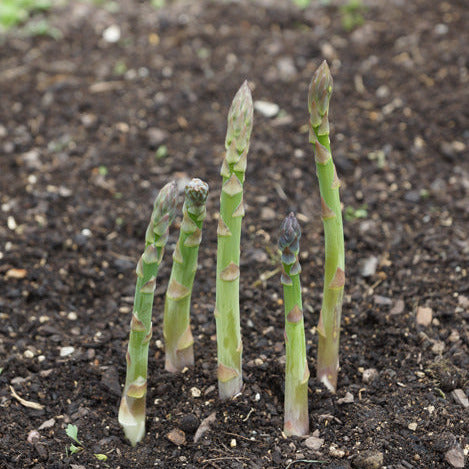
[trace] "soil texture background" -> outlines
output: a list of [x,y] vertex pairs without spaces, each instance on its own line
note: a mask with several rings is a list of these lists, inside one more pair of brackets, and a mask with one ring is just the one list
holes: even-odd
[[[46,13],[56,38],[24,35],[19,29],[0,38],[0,468],[108,468],[427,468],[463,467],[469,450],[469,338],[468,329],[469,307],[469,76],[468,72],[469,12],[465,1],[366,1],[359,11],[343,8],[343,2],[313,2],[304,11],[287,1],[213,1],[169,2],[157,10],[147,1],[71,2]],[[166,182],[175,179],[181,190],[192,176],[207,181],[211,189],[193,296],[192,320],[196,357],[196,367],[176,376],[165,372],[161,313],[181,216],[175,222],[158,278],[149,366],[146,438],[134,449],[127,444],[117,421],[135,282],[135,269],[155,195]],[[245,389],[234,401],[220,402],[217,397],[214,306],[215,300],[216,232],[227,112],[232,97],[246,78],[257,104],[245,186],[246,214],[243,227],[241,262],[241,303]],[[324,58],[328,60],[335,81],[330,112],[332,149],[341,182],[346,250],[346,282],[341,341],[341,366],[337,395],[330,394],[314,377],[324,252],[318,188],[307,130],[307,90],[312,74]],[[312,375],[309,386],[310,438],[284,438],[283,427],[284,320],[277,248],[278,226],[289,211],[296,211],[302,227],[301,258],[308,360]],[[76,424],[83,450],[71,455],[65,428]],[[208,417],[211,425],[196,443],[195,432]]]

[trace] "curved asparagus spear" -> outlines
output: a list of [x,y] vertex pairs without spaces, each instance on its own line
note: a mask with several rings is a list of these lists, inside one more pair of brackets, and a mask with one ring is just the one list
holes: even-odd
[[318,326],[318,349],[317,372],[318,377],[332,393],[336,391],[339,362],[339,337],[344,285],[345,281],[344,246],[344,240],[341,209],[339,194],[340,180],[338,179],[330,148],[328,112],[333,83],[328,64],[324,61],[314,74],[309,89],[308,104],[310,115],[310,141],[313,146],[320,192],[325,241],[325,262],[324,285],[322,306]]
[[177,201],[177,188],[175,183],[171,182],[163,187],[156,198],[152,215],[146,232],[145,243],[145,251],[138,262],[136,270],[137,276],[134,304],[130,326],[130,337],[126,356],[127,364],[127,371],[125,385],[120,405],[118,419],[133,447],[143,438],[145,431],[145,402],[147,387],[148,350],[152,332],[151,316],[158,269],[161,262],[168,237],[169,228],[174,218]]
[[220,173],[223,178],[223,182],[220,200],[220,214],[217,233],[218,239],[216,289],[216,305],[215,310],[217,337],[219,398],[224,399],[229,398],[240,392],[242,385],[242,344],[240,330],[239,303],[239,281],[240,239],[242,219],[244,215],[243,196],[243,189],[249,145],[253,119],[253,107],[251,94],[247,82],[244,83],[235,96],[229,111],[227,132],[225,144],[226,153]]
[[185,201],[183,207],[183,219],[180,229],[180,235],[173,256],[173,263],[165,304],[163,331],[165,342],[165,370],[172,372],[180,371],[185,367],[194,365],[193,340],[190,325],[190,309],[192,289],[197,267],[198,250],[202,237],[202,227],[206,214],[205,204],[208,193],[208,185],[200,179],[195,178],[185,187]]
[[308,380],[310,375],[307,363],[300,277],[301,268],[298,260],[299,244],[301,233],[299,224],[294,214],[290,213],[283,222],[280,229],[279,246],[283,268],[281,279],[283,285],[285,314],[285,331],[286,353],[285,383],[284,422],[284,434],[289,435],[295,435],[299,436],[308,434],[309,430],[308,403]]

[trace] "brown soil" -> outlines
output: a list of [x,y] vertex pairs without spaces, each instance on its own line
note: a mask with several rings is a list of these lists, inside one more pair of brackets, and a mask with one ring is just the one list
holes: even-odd
[[[0,53],[0,221],[0,467],[5,468],[244,468],[346,468],[351,467],[434,468],[454,467],[469,443],[468,411],[453,391],[468,395],[469,242],[468,77],[469,11],[464,1],[368,1],[363,25],[345,32],[337,2],[300,11],[287,1],[177,2],[155,11],[148,2],[127,1],[114,13],[81,2],[49,14],[50,22],[63,33],[60,39],[26,37],[17,32],[4,37]],[[331,111],[333,152],[342,181],[342,200],[349,220],[345,222],[347,278],[341,348],[341,368],[337,395],[330,395],[312,376],[309,399],[311,432],[325,441],[317,451],[306,447],[304,439],[283,437],[283,314],[278,274],[269,276],[278,266],[276,242],[279,223],[291,209],[298,213],[302,226],[302,275],[310,370],[314,370],[317,338],[315,331],[321,301],[323,245],[317,186],[306,128],[306,93],[312,73],[324,57],[330,62],[335,82]],[[197,175],[211,186],[199,272],[193,294],[193,322],[197,359],[195,368],[175,377],[165,372],[161,329],[163,301],[177,230],[173,228],[155,299],[153,340],[151,346],[146,438],[134,449],[125,442],[117,421],[117,411],[125,370],[125,354],[134,285],[134,271],[155,192],[172,178],[181,183]],[[254,99],[277,103],[281,112],[273,119],[256,112],[245,190],[247,209],[243,232],[241,298],[245,390],[232,402],[218,402],[215,375],[216,353],[214,313],[216,227],[226,115],[231,98],[246,77],[252,86]],[[68,423],[76,424],[84,449],[73,455],[66,451],[71,441],[64,432]],[[198,443],[193,443],[194,430],[214,411],[217,418]],[[102,39],[103,30],[112,24],[121,26],[121,41],[109,44]],[[174,428],[184,431],[186,443],[178,447],[166,438]],[[425,308],[431,308],[431,323],[418,324],[416,312]],[[42,405],[41,410],[27,407],[14,397],[12,389],[22,398]],[[367,380],[363,370],[376,369],[375,380]],[[107,462],[99,462],[93,454],[106,454]],[[376,271],[362,276],[377,259]],[[353,402],[343,403],[346,393],[353,395]]]

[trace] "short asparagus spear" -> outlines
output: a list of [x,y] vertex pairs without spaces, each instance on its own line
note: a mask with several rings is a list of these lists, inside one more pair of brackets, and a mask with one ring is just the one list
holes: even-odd
[[301,233],[299,224],[294,214],[290,213],[283,222],[280,229],[279,246],[283,268],[281,278],[284,295],[285,319],[286,360],[285,375],[284,429],[285,435],[294,435],[299,436],[308,434],[309,430],[308,403],[308,387],[309,371],[306,358],[306,351],[300,277],[301,268],[298,260],[299,244]]
[[136,270],[137,276],[133,311],[130,326],[130,337],[126,356],[127,364],[127,374],[119,411],[119,420],[129,441],[134,446],[143,438],[145,431],[145,401],[147,389],[147,373],[149,344],[152,333],[152,326],[151,317],[157,273],[164,253],[164,248],[168,238],[169,228],[174,218],[177,201],[177,188],[175,183],[171,182],[163,187],[156,198],[152,215],[146,232],[144,253],[138,262]]
[[340,180],[338,179],[330,148],[328,112],[333,83],[328,64],[324,61],[314,74],[309,89],[308,104],[310,116],[310,141],[313,146],[320,191],[325,243],[325,262],[324,285],[322,306],[318,326],[318,349],[317,372],[318,377],[328,389],[335,393],[337,383],[337,377],[339,365],[339,337],[344,285],[345,281],[344,246],[344,240],[341,209],[339,194]]
[[183,219],[180,229],[180,235],[173,256],[173,264],[165,304],[163,332],[165,341],[165,367],[167,371],[174,372],[181,371],[184,367],[194,365],[193,340],[190,324],[190,308],[192,289],[197,267],[198,251],[202,236],[202,227],[206,214],[205,204],[208,193],[208,185],[200,179],[195,178],[185,187],[185,201],[183,207]]
[[247,82],[244,83],[235,96],[229,111],[227,131],[225,144],[226,152],[220,173],[223,178],[222,189],[220,199],[220,213],[217,233],[218,241],[216,289],[216,305],[215,310],[217,339],[219,398],[224,399],[230,398],[240,392],[242,385],[242,345],[240,329],[239,303],[240,251],[240,241],[242,218],[244,216],[243,189],[253,118],[253,107],[251,94]]

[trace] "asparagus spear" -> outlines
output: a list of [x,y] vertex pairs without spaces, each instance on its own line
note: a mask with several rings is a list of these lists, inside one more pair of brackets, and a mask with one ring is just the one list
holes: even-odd
[[162,259],[165,245],[168,239],[169,227],[174,219],[177,201],[177,188],[174,181],[164,186],[159,193],[155,201],[152,216],[146,232],[144,253],[138,262],[136,270],[137,276],[133,311],[130,326],[130,337],[126,356],[127,370],[125,385],[120,405],[118,419],[129,441],[134,446],[143,438],[145,431],[145,402],[147,387],[148,350],[152,332],[151,316],[158,269]]
[[288,435],[295,435],[299,436],[308,434],[309,430],[308,405],[308,387],[309,371],[306,358],[306,350],[300,279],[301,268],[298,260],[299,244],[301,233],[299,224],[294,214],[290,213],[282,223],[280,229],[279,246],[283,268],[281,278],[284,295],[285,319],[286,363],[285,372],[284,432]]
[[190,325],[190,308],[192,289],[197,267],[198,251],[202,236],[202,227],[206,214],[205,204],[208,193],[208,185],[200,179],[195,178],[185,187],[185,201],[183,207],[183,220],[181,225],[179,238],[173,256],[173,264],[168,288],[166,296],[163,331],[165,342],[165,367],[167,371],[174,372],[181,371],[184,367],[194,365],[193,340]]
[[320,191],[325,243],[325,262],[324,285],[322,306],[318,326],[318,347],[317,376],[333,393],[336,389],[339,364],[339,337],[344,285],[345,281],[344,246],[344,240],[341,209],[339,194],[340,180],[338,179],[330,148],[328,111],[333,82],[328,65],[325,60],[314,74],[309,89],[308,104],[310,116],[310,141],[313,146]]
[[234,98],[228,114],[228,123],[225,144],[226,152],[220,173],[223,178],[223,182],[220,200],[220,214],[217,233],[218,239],[216,289],[216,304],[215,311],[217,335],[218,372],[219,394],[220,399],[227,399],[240,392],[242,385],[242,344],[240,330],[239,303],[239,281],[240,239],[242,219],[244,215],[243,194],[243,189],[253,117],[253,107],[251,93],[245,81]]

